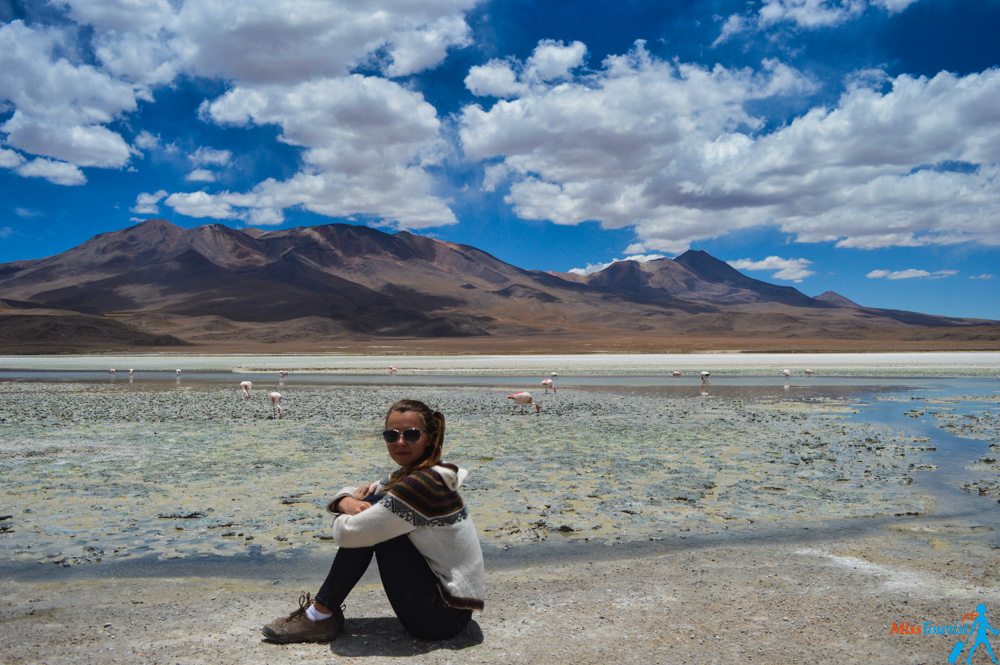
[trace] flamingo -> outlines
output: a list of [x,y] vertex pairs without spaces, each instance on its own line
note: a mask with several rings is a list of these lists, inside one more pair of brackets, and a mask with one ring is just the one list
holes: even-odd
[[283,408],[279,405],[282,398],[282,393],[275,391],[270,392],[268,396],[272,405],[272,417],[275,417],[279,411],[283,411]]
[[280,378],[284,378],[288,376],[288,371],[286,370],[280,370],[279,372],[279,376]]
[[110,375],[113,377],[116,375],[116,369],[114,368],[112,368],[108,370]]
[[[521,406],[522,408],[521,412],[523,413],[523,406],[533,403],[533,397],[530,392],[522,391],[507,395],[505,399],[510,399]],[[539,405],[536,404],[536,413],[539,409]]]
[[556,389],[553,380],[549,378],[541,380],[541,384],[545,389],[546,395],[551,388],[553,393],[556,393]]
[[135,371],[133,368],[129,368],[128,371],[128,375],[131,376],[133,375]]
[[182,373],[182,370],[180,369],[176,369],[175,372],[176,376],[180,377]]
[[807,368],[803,370],[803,374],[807,376],[813,376],[816,372],[812,369]]
[[671,374],[672,377],[679,377],[683,375],[683,371],[673,370]]
[[706,384],[709,383],[710,372],[708,371],[701,371],[700,374],[702,384]]
[[396,375],[397,373],[397,368],[395,365],[392,365],[388,366],[388,373],[391,375]]
[[277,416],[278,420],[283,418],[285,414],[285,410],[283,406],[279,404],[277,406]]
[[787,369],[782,369],[780,373],[786,380],[790,377],[791,373],[789,369],[785,368]]
[[250,391],[253,385],[252,382],[247,380],[248,381],[243,381],[239,384],[242,391],[246,400],[250,398]]

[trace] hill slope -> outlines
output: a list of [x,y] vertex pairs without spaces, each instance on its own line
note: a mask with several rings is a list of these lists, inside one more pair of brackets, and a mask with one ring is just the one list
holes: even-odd
[[[642,339],[644,346],[667,349],[679,339],[743,338],[755,349],[778,345],[778,340],[811,339],[876,340],[931,339],[931,328],[945,328],[980,345],[997,337],[994,323],[861,307],[833,293],[814,299],[794,289],[749,278],[704,252],[690,250],[677,258],[645,262],[621,261],[587,277],[522,270],[478,249],[403,232],[388,234],[367,227],[337,224],[270,231],[243,231],[217,224],[186,229],[156,219],[116,232],[103,234],[53,257],[0,265],[1,318],[33,308],[38,316],[83,316],[124,324],[139,333],[202,344],[247,340],[262,343],[330,343],[382,338],[478,340],[488,349],[503,340],[516,351],[517,339],[599,340],[601,345],[622,348],[625,339]],[[8,339],[30,334],[25,328]],[[50,345],[63,344],[55,334]]]

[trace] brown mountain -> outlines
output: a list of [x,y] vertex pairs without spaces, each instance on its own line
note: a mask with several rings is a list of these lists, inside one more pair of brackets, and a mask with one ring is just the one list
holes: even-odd
[[[243,231],[216,224],[187,229],[156,219],[119,231],[100,235],[65,253],[42,259],[0,264],[0,347],[13,348],[11,341],[31,339],[55,349],[68,348],[67,336],[38,334],[39,317],[51,317],[52,330],[80,328],[77,345],[118,347],[190,343],[251,349],[277,343],[301,349],[386,348],[386,341],[411,349],[454,351],[496,350],[507,351],[669,350],[680,348],[828,348],[830,339],[856,346],[870,340],[877,348],[936,348],[936,338],[964,348],[997,347],[1000,329],[996,323],[861,307],[835,294],[813,299],[797,290],[752,279],[702,251],[689,251],[676,258],[645,262],[623,261],[586,277],[522,270],[474,248],[406,233],[387,234],[367,227],[337,224],[270,231]],[[116,334],[88,327],[96,322],[114,323]]]

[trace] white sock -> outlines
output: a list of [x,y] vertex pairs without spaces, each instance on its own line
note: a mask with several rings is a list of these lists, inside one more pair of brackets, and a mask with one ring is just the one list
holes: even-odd
[[316,609],[314,605],[310,605],[306,610],[306,616],[311,620],[315,622],[324,620],[329,618],[333,616],[333,613],[324,613],[320,612]]

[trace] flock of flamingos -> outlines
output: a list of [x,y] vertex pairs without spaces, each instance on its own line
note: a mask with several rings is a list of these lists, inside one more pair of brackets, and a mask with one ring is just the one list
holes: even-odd
[[[540,413],[542,406],[529,391],[520,391],[506,395],[506,398],[519,406],[523,414],[525,407],[533,405],[536,413]],[[285,414],[285,408],[281,405],[282,393],[277,391],[269,391],[268,398],[272,407],[271,419],[282,419]],[[556,385],[557,373],[553,371],[549,377],[544,379],[539,383],[544,389],[545,394],[557,392]],[[244,399],[250,400],[253,387],[252,381],[244,380],[239,383]],[[791,371],[787,368],[780,370],[779,375],[785,378],[785,387],[788,388],[788,381],[791,376]],[[703,386],[708,384],[711,373],[707,371],[700,371],[700,379]],[[397,375],[398,369],[394,364],[387,367],[389,375]],[[815,370],[806,368],[802,371],[803,375],[808,376],[815,375]],[[682,371],[675,370],[671,372],[671,376],[676,378],[685,375]],[[290,373],[286,370],[279,370],[279,379],[284,379]],[[179,383],[182,374],[182,369],[176,369],[175,373]],[[115,368],[110,368],[108,373],[114,378],[118,372]],[[132,368],[128,368],[128,376],[132,377],[136,371]]]

